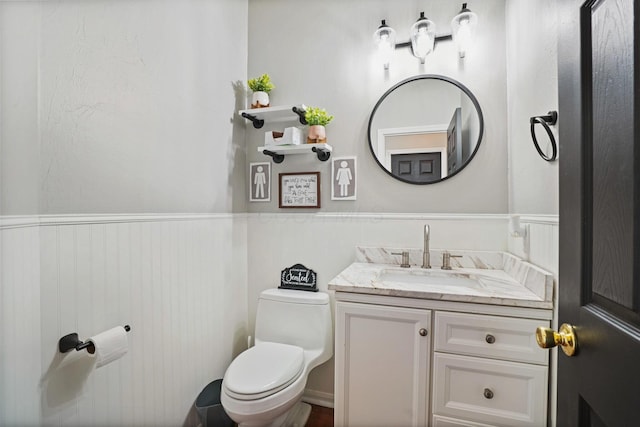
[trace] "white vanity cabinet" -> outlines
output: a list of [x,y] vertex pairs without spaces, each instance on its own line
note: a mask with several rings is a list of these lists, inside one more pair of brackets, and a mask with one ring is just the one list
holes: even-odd
[[336,304],[335,360],[336,380],[334,417],[336,426],[365,426],[369,427],[410,426],[425,426],[428,419],[428,392],[429,388],[431,311],[427,310],[341,302]]
[[543,426],[547,424],[548,378],[548,352],[539,349],[535,341],[535,327],[550,325],[551,310],[377,296],[367,296],[336,292],[336,335],[335,363],[336,369],[335,426],[435,426],[439,427],[482,426]]

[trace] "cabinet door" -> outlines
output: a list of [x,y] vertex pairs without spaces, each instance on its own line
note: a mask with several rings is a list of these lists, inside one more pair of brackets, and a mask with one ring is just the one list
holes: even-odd
[[395,426],[423,426],[427,425],[430,339],[430,311],[373,305],[338,302],[336,306],[335,395],[335,425],[356,427]]

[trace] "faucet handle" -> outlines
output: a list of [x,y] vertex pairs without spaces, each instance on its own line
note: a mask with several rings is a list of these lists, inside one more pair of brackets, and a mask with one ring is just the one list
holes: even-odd
[[453,255],[449,253],[449,252],[445,250],[442,254],[442,265],[441,269],[446,270],[451,270],[452,268],[450,262],[451,258],[460,258],[463,256],[461,255]]
[[401,255],[402,257],[401,265],[399,265],[403,268],[408,268],[410,267],[409,260],[409,252],[407,251],[403,251],[401,252],[391,253],[394,255]]

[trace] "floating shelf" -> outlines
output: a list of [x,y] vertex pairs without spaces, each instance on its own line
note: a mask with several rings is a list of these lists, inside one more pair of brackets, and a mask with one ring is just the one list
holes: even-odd
[[327,161],[330,157],[333,148],[328,144],[324,143],[317,143],[315,144],[287,145],[277,146],[266,146],[258,147],[258,151],[271,157],[275,163],[281,163],[284,159],[285,155],[296,154],[306,154],[315,153],[320,161]]
[[294,120],[298,119],[302,125],[307,125],[306,121],[304,117],[305,111],[305,106],[279,106],[259,108],[238,111],[240,115],[253,123],[254,128],[258,129],[263,127],[265,121],[273,122]]

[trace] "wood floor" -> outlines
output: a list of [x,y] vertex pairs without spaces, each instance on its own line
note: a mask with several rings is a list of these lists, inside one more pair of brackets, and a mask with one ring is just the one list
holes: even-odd
[[315,405],[311,405],[312,409],[309,419],[304,427],[334,427],[334,413],[333,409]]

